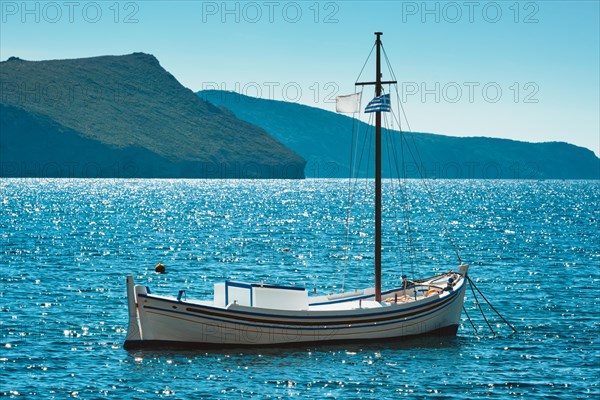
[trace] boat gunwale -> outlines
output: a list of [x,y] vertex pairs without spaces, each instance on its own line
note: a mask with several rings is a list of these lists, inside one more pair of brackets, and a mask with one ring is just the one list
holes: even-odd
[[[371,308],[369,313],[357,314],[351,313],[362,309],[346,310],[340,311],[348,311],[343,315],[339,315],[340,310],[332,310],[312,311],[304,310],[292,311],[296,313],[304,313],[304,315],[293,315],[288,312],[291,310],[277,310],[283,314],[272,314],[235,309],[218,307],[207,305],[201,305],[144,294],[138,294],[139,297],[146,298],[173,303],[186,308],[185,314],[194,315],[210,315],[223,318],[257,322],[263,322],[283,324],[290,323],[294,325],[311,325],[323,320],[329,320],[334,324],[361,324],[399,318],[407,318],[420,313],[438,308],[456,298],[464,288],[464,279],[448,296],[434,298],[430,301],[422,302],[428,298],[421,299],[421,304],[401,309],[394,304],[380,308]],[[167,310],[158,307],[142,305],[144,308],[181,313],[181,311]],[[278,321],[259,319],[261,317],[285,319]],[[302,323],[294,320],[312,320],[318,321]],[[343,318],[354,318],[350,321],[339,321]],[[320,313],[320,315],[306,315],[306,313]],[[363,320],[356,320],[356,318],[363,318]],[[198,311],[190,311],[196,308]]]
[[[147,311],[153,313],[169,317],[173,316],[162,314],[158,311],[179,314],[194,317],[207,319],[221,322],[237,324],[246,326],[273,329],[285,329],[308,330],[312,331],[316,330],[339,329],[357,329],[378,326],[383,326],[401,323],[421,318],[442,310],[452,305],[457,300],[461,298],[457,294],[448,298],[442,303],[430,308],[424,313],[412,313],[411,316],[403,317],[399,316],[395,317],[389,317],[384,320],[372,320],[347,322],[333,322],[324,324],[315,320],[313,324],[289,324],[282,321],[264,320],[262,324],[255,324],[230,317],[224,317],[230,319],[225,319],[203,314],[164,309],[150,306],[146,308],[157,311]],[[273,323],[279,323],[279,325],[273,325]]]

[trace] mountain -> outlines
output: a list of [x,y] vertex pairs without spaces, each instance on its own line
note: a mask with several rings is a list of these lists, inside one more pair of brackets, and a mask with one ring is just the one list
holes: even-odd
[[154,56],[142,53],[128,55],[31,62],[12,57],[0,65],[0,176],[68,177],[261,178],[304,178],[305,160],[260,128],[237,118],[230,112],[203,101],[162,68]]
[[[404,163],[399,160],[398,165],[404,164],[407,177],[417,177],[422,174],[430,178],[487,178],[510,179],[600,179],[600,160],[591,150],[562,142],[532,143],[512,140],[481,137],[456,137],[427,133],[404,134],[404,141],[397,132],[383,130],[383,176],[390,176],[390,163],[393,172],[396,164],[392,161],[388,163],[386,145],[395,146],[397,153],[404,156]],[[294,103],[253,98],[233,92],[211,90],[198,92],[198,96],[215,105],[229,110],[239,118],[261,127],[278,140],[305,158],[307,162],[306,177],[350,177],[350,143],[353,129],[361,135],[360,151],[365,133],[374,130],[363,122],[357,123],[347,116]],[[360,173],[365,175],[367,163],[363,161]],[[373,171],[372,155],[368,171]],[[368,151],[363,153],[366,160]]]

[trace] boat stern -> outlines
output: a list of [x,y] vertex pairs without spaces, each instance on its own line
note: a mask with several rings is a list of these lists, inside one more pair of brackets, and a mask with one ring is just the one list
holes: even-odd
[[135,289],[134,280],[132,275],[127,275],[127,288],[128,308],[129,324],[128,322],[127,336],[124,345],[125,349],[132,347],[133,344],[142,340],[142,335],[140,327],[138,311],[137,297]]

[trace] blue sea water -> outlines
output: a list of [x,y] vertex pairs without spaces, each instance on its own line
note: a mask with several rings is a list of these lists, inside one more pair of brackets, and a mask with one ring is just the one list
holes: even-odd
[[[600,183],[580,181],[443,181],[409,182],[405,191],[386,181],[383,286],[396,285],[401,275],[427,276],[459,265],[447,236],[451,237],[463,261],[471,264],[470,275],[493,305],[519,330],[515,335],[486,307],[497,335],[491,334],[468,292],[465,305],[478,330],[477,334],[465,318],[456,338],[411,339],[400,343],[271,349],[208,351],[123,351],[127,322],[125,275],[133,274],[137,282],[149,285],[155,293],[175,295],[184,288],[188,297],[211,298],[213,283],[231,279],[302,285],[321,294],[372,284],[371,183],[363,184],[352,199],[353,212],[348,236],[346,232],[348,181],[332,180],[276,181],[100,180],[0,179],[0,395],[18,398],[237,398],[244,397],[363,398],[378,399],[402,397],[470,398],[598,398],[600,390]],[[159,261],[167,266],[167,275],[154,274],[154,265]],[[409,209],[391,198],[392,192],[411,201]],[[406,236],[405,214],[410,215],[410,241]]]

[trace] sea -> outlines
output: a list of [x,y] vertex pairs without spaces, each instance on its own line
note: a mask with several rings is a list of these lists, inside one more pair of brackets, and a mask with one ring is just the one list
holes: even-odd
[[[187,298],[212,299],[213,284],[227,279],[303,286],[319,295],[373,285],[373,182],[326,179],[288,180],[215,180],[43,179],[0,179],[0,396],[8,398],[133,398],[215,399],[236,398],[390,399],[403,397],[464,399],[483,398],[573,399],[600,398],[600,185],[599,181],[506,180],[434,180],[384,181],[383,288],[398,285],[403,274],[411,278],[427,277],[459,266],[459,259],[470,265],[470,278],[501,316],[517,330],[515,334],[481,296],[468,291],[458,336],[415,338],[397,342],[254,349],[200,350],[123,350],[127,327],[126,274],[160,294],[176,296],[182,288]],[[165,275],[154,272],[158,261],[166,266]]]

